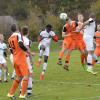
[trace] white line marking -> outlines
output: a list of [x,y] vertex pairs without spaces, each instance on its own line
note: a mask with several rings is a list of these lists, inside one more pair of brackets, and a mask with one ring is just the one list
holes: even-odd
[[[71,82],[59,81],[43,81],[49,83],[62,84],[66,84],[79,85],[89,85],[96,86],[100,86],[100,84],[96,83],[85,83],[75,82]],[[36,80],[36,82],[39,82],[41,80]]]
[[83,98],[85,97],[81,98],[71,99],[69,100],[87,100],[94,99],[98,98],[99,100],[100,96],[93,96],[91,97],[87,97]]

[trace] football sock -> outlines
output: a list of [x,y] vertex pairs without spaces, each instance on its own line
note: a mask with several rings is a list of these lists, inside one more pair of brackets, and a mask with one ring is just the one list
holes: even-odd
[[43,52],[44,52],[41,48],[39,55],[40,58],[42,58]]
[[25,95],[26,91],[27,91],[28,83],[28,79],[23,79],[22,82],[22,86],[21,95]]
[[16,76],[15,69],[12,74],[12,77],[15,77]]
[[29,77],[28,85],[27,92],[28,93],[32,93],[32,77]]
[[84,64],[85,56],[84,54],[81,54],[81,63]]
[[92,66],[92,55],[90,54],[88,54],[87,59],[87,66],[88,64],[87,68],[88,67]]
[[43,71],[46,71],[47,65],[48,64],[44,62],[43,67]]
[[97,59],[97,57],[94,53],[93,56],[92,56],[95,62],[99,61]]
[[4,69],[4,81],[8,80],[7,79],[7,69]]
[[68,63],[70,59],[70,54],[67,54],[66,57],[66,63]]
[[2,69],[0,69],[0,79],[1,81],[2,73]]
[[85,62],[86,64],[87,62],[87,54],[84,54]]
[[64,52],[61,51],[59,54],[59,58],[61,58],[62,60],[64,53]]
[[18,86],[20,82],[19,80],[14,80],[9,92],[12,96],[13,95],[18,87]]

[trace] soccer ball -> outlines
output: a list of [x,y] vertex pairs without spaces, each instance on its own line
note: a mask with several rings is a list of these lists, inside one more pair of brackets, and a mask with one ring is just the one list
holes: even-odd
[[67,14],[65,13],[61,13],[60,15],[60,19],[65,20],[68,18]]

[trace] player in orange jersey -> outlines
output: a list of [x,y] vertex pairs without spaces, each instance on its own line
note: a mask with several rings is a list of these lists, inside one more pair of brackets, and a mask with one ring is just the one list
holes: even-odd
[[[95,39],[96,47],[94,51],[94,54],[96,58],[100,56],[100,24],[98,25],[97,26],[97,30],[95,34]],[[98,60],[94,61],[98,64],[100,63]]]
[[64,67],[64,69],[68,70],[68,65],[70,57],[70,54],[73,49],[74,49],[73,40],[74,32],[72,31],[75,31],[77,26],[77,23],[76,22],[71,20],[72,19],[66,19],[66,23],[63,28],[62,35],[63,39],[64,38],[63,42],[62,49],[60,52],[57,64],[60,65],[62,65],[62,58],[65,51],[67,51],[66,59]]
[[[79,32],[78,34],[76,33],[75,37],[75,41],[74,41],[76,45],[75,45],[78,50],[80,51],[81,55],[81,62],[83,66],[84,66],[84,65],[87,60],[87,56],[85,48],[85,44],[83,38],[83,31]],[[83,24],[83,20],[84,18],[82,14],[78,14],[78,25],[76,29],[76,31],[81,28]]]
[[12,86],[11,87],[7,96],[11,98],[14,96],[15,92],[18,87],[20,82],[22,81],[22,90],[20,94],[19,98],[23,98],[22,99],[26,97],[26,96],[25,94],[27,89],[29,76],[29,71],[26,59],[26,52],[28,52],[27,48],[24,46],[21,34],[17,31],[17,28],[15,24],[11,26],[12,34],[9,39],[9,41],[8,39],[10,49],[13,54],[13,60],[14,68],[16,72],[17,77],[16,78],[13,82]]

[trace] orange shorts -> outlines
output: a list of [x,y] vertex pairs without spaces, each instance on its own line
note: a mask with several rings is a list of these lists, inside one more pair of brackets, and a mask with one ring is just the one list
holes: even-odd
[[85,48],[85,44],[83,40],[78,40],[77,42],[76,40],[76,45],[75,45],[78,50],[83,51]]
[[100,47],[96,47],[94,53],[95,55],[99,57],[100,55]]
[[25,59],[22,63],[22,61],[16,62],[14,62],[14,68],[17,76],[21,77],[28,76],[29,76],[30,73],[29,72],[28,65]]
[[68,50],[69,49],[71,49],[71,44],[72,46],[73,40],[71,38],[67,38],[69,39],[63,40],[62,48],[63,47]]

